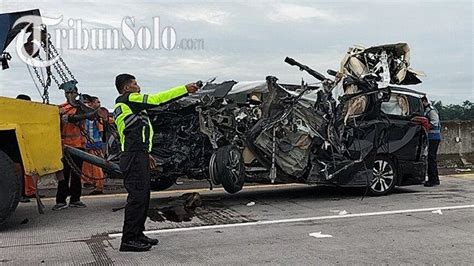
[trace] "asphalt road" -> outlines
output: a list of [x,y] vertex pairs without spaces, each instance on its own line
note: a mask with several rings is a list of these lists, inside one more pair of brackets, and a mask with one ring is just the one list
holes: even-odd
[[[0,230],[0,264],[103,264],[339,264],[474,264],[474,175],[441,176],[442,185],[434,188],[415,186],[397,189],[393,195],[379,197],[363,197],[364,191],[356,189],[341,189],[295,185],[281,185],[272,187],[256,186],[247,188],[235,195],[228,195],[220,189],[212,191],[196,189],[153,193],[146,227],[148,236],[160,238],[160,244],[147,253],[122,253],[118,251],[123,214],[123,210],[111,211],[124,205],[126,194],[115,194],[83,197],[89,208],[81,209],[68,209],[57,212],[50,211],[55,199],[49,198],[42,200],[46,206],[45,214],[38,215],[35,202],[21,204]],[[179,195],[193,191],[200,193],[201,205],[193,210],[179,208],[186,201],[178,199]],[[186,219],[191,221],[175,222],[170,220]]]

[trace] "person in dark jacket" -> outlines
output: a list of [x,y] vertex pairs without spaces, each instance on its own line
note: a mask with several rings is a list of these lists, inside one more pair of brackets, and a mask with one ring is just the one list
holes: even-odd
[[149,169],[154,167],[155,161],[149,154],[152,148],[153,128],[148,116],[146,110],[177,99],[197,91],[198,86],[193,83],[176,87],[165,91],[154,94],[140,94],[140,89],[135,77],[129,74],[121,74],[116,77],[115,84],[120,96],[116,99],[116,103],[114,109],[114,118],[119,134],[121,147],[120,168],[124,177],[124,185],[128,193],[120,251],[146,251],[150,249],[152,245],[158,244],[158,240],[147,237],[142,233],[145,229],[144,225],[146,220],[150,197],[150,180]]
[[425,96],[421,99],[425,110],[424,115],[429,121],[430,125],[430,128],[428,132],[428,138],[429,142],[428,151],[428,181],[423,186],[430,187],[435,186],[440,184],[438,173],[437,162],[437,153],[438,149],[441,139],[441,126],[438,112],[436,108],[432,107],[427,98]]

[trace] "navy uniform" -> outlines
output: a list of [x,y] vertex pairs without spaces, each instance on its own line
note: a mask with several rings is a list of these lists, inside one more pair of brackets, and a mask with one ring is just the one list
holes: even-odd
[[441,127],[438,110],[430,105],[426,106],[424,115],[428,119],[431,126],[430,130],[428,132],[428,138],[429,142],[428,151],[428,181],[424,184],[427,186],[439,185],[440,183],[438,174],[437,163],[437,153],[438,149],[441,139]]

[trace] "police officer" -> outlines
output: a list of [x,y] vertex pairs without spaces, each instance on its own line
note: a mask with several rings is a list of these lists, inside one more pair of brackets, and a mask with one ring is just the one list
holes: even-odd
[[428,150],[428,181],[423,185],[426,187],[432,187],[440,184],[438,173],[437,164],[437,155],[438,147],[440,143],[441,139],[441,127],[440,123],[439,114],[437,110],[433,107],[431,105],[425,96],[421,98],[424,108],[425,112],[424,114],[426,118],[428,118],[431,128],[429,129],[428,136],[429,143]]
[[152,245],[158,244],[158,240],[147,237],[143,234],[150,197],[150,182],[149,169],[155,166],[154,159],[148,155],[152,148],[153,129],[146,110],[177,99],[198,90],[198,86],[193,83],[177,87],[161,92],[154,94],[140,94],[140,89],[135,77],[129,74],[121,74],[116,77],[115,84],[120,96],[116,99],[116,103],[114,109],[114,116],[119,134],[121,146],[120,167],[124,177],[124,184],[128,194],[124,220],[122,241],[121,242],[120,251],[148,251]]

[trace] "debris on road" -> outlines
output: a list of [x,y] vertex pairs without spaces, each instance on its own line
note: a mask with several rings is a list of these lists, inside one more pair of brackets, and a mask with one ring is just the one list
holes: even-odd
[[441,209],[437,210],[431,212],[434,214],[444,215],[443,214],[442,212]]
[[339,215],[345,215],[349,213],[345,210],[330,210],[331,213],[337,213]]
[[201,197],[199,193],[185,193],[176,199],[168,203],[168,206],[157,208],[150,208],[148,211],[148,217],[153,221],[158,222],[162,222],[166,220],[176,222],[191,221],[195,214],[195,208],[202,206],[202,201]]
[[247,203],[246,206],[250,207],[255,205],[255,202],[252,201],[252,202]]
[[322,234],[322,232],[313,232],[315,233],[310,233],[309,236],[317,238],[331,238],[334,236],[327,234]]
[[470,172],[473,170],[471,168],[463,169],[458,168],[454,170],[459,173],[464,172]]
[[120,206],[122,207],[118,207],[112,208],[112,212],[115,212],[120,210],[125,209],[125,206]]

